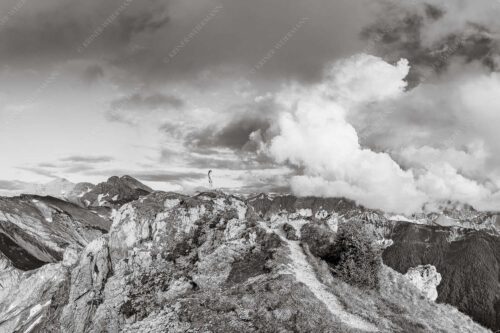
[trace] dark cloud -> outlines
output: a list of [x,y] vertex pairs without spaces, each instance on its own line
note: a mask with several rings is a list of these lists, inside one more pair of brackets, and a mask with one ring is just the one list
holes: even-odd
[[51,171],[49,171],[44,168],[36,167],[26,167],[22,166],[24,167],[18,167],[18,169],[19,169],[31,172],[36,174],[41,175],[47,177],[54,178],[57,176]]
[[38,166],[42,168],[56,168],[57,166],[56,164],[50,163],[39,163]]
[[251,134],[259,130],[263,133],[267,131],[271,126],[268,120],[251,117],[236,119],[219,130],[213,127],[204,129],[200,132],[194,133],[188,136],[187,140],[192,146],[203,149],[205,148],[218,147],[228,148],[236,150],[241,150],[246,147],[249,150],[255,150],[255,147],[252,147],[250,137]]
[[185,101],[176,96],[172,95],[167,95],[160,93],[155,93],[147,95],[139,93],[135,93],[135,94],[115,100],[111,102],[111,109],[116,110],[143,110],[166,109],[179,109],[185,105]]
[[11,191],[21,190],[25,188],[26,184],[18,181],[14,181],[0,180],[0,190],[4,190]]
[[189,167],[205,169],[215,169],[238,170],[258,170],[276,167],[277,165],[270,163],[264,163],[258,159],[258,156],[251,154],[240,154],[224,158],[216,155],[214,156],[191,156],[187,159],[186,164]]
[[180,184],[184,181],[197,180],[206,178],[207,175],[205,173],[186,171],[181,172],[175,171],[166,171],[154,170],[146,172],[139,172],[131,170],[123,169],[111,169],[99,170],[95,169],[84,173],[90,175],[96,175],[108,177],[116,175],[129,175],[141,181],[160,182],[164,182],[176,184]]
[[[132,126],[136,125],[146,114],[154,114],[155,111],[167,112],[171,112],[183,110],[186,104],[184,100],[174,95],[158,93],[152,93],[148,94],[143,92],[137,92],[125,97],[122,97],[111,101],[109,109],[106,111],[105,116],[108,121],[115,122],[120,122],[128,124]],[[163,127],[167,128],[168,124],[163,124]]]
[[65,172],[66,173],[78,173],[84,171],[92,170],[94,169],[92,166],[84,164],[76,164],[78,165],[74,165],[62,168],[61,171]]
[[133,177],[137,178],[144,181],[159,182],[169,182],[173,183],[188,180],[194,180],[203,179],[207,177],[206,173],[190,172],[163,172],[161,173],[137,173],[133,174]]
[[[48,0],[27,3],[9,19],[6,25],[0,30],[0,59],[7,61],[35,65],[41,65],[47,62],[59,62],[71,59],[78,56],[77,50],[85,41],[89,42],[85,50],[86,54],[93,54],[99,57],[114,54],[127,45],[135,35],[143,33],[150,33],[160,29],[168,23],[169,19],[166,6],[168,1],[160,0],[133,1],[121,0],[115,0],[101,1],[95,0],[71,3],[64,0]],[[9,4],[3,2],[0,6],[0,12],[6,12],[9,8]]]
[[[203,148],[192,149],[194,148],[188,148],[187,152],[174,151],[165,147],[161,152],[160,160],[165,163],[171,163],[174,161],[181,162],[183,167],[202,169],[248,170],[256,170],[263,169],[270,166],[271,162],[259,160],[259,155],[254,153],[248,153],[229,151],[222,151],[214,149],[207,149],[205,152]],[[195,151],[200,151],[200,153],[195,153]]]
[[[191,79],[204,71],[231,68],[243,75],[261,63],[255,77],[277,78],[319,79],[324,64],[363,48],[357,34],[369,22],[371,10],[363,0],[341,0],[337,1],[311,0],[306,4],[300,0],[255,0],[251,2],[244,0],[202,0],[186,5],[180,1],[166,0],[127,1],[123,0],[92,0],[69,4],[64,0],[50,0],[27,4],[0,32],[0,59],[9,63],[40,67],[50,63],[54,66],[74,58],[107,60],[109,66],[119,67],[127,74],[119,78],[124,85],[132,78],[151,84],[170,80]],[[141,51],[129,52],[132,45],[141,45]],[[222,8],[209,20],[204,20],[216,8]],[[177,48],[176,56],[166,63],[165,59]],[[265,57],[273,50],[272,57]],[[179,48],[179,44],[191,37]]]
[[[185,13],[182,21],[173,16],[168,28],[161,31],[162,45],[158,45],[155,52],[142,53],[133,58],[117,60],[116,64],[134,71],[140,76],[155,80],[176,79],[192,79],[205,70],[216,71],[223,67],[241,71],[238,75],[247,76],[252,68],[258,67],[256,73],[247,79],[261,78],[291,78],[309,81],[319,79],[324,65],[329,62],[357,50],[361,50],[363,42],[359,41],[358,34],[369,19],[370,6],[365,6],[365,1],[353,0],[330,1],[312,0],[306,4],[298,0],[276,0],[271,2],[264,0],[257,0],[250,2],[242,0],[222,0],[218,2],[200,1],[197,6],[192,6],[189,13]],[[198,25],[220,5],[221,9],[201,29],[195,30]],[[186,44],[186,36],[190,36]]]
[[135,33],[146,32],[153,32],[161,28],[165,25],[170,21],[170,17],[164,13],[160,15],[156,12],[150,11],[147,11],[136,14],[138,15],[124,15],[120,22],[120,24],[127,28],[122,30],[129,33],[128,39],[130,39],[130,35]]
[[425,8],[425,12],[427,16],[428,17],[434,20],[437,20],[443,17],[445,13],[446,12],[442,9],[434,5],[430,4],[424,4]]
[[90,84],[96,81],[104,76],[104,71],[102,67],[98,65],[91,65],[86,68],[83,74],[82,78],[85,83]]
[[372,52],[393,63],[402,58],[408,59],[411,65],[411,69],[407,79],[411,88],[428,79],[430,74],[439,74],[445,71],[451,63],[459,59],[467,63],[476,61],[494,70],[497,66],[493,57],[499,53],[498,41],[493,38],[491,32],[484,26],[478,23],[468,22],[462,30],[450,33],[433,41],[429,46],[429,40],[424,40],[424,32],[432,25],[443,18],[446,13],[445,9],[428,4],[423,3],[419,6],[402,7],[391,3],[382,14],[377,22],[366,27],[361,34],[362,37],[372,42]]
[[167,125],[162,126],[161,129],[176,134],[182,134],[187,148],[206,155],[208,150],[222,148],[227,148],[238,152],[254,152],[258,150],[260,142],[264,141],[272,137],[276,118],[280,109],[273,97],[268,97],[261,100],[238,104],[230,106],[226,111],[227,117],[226,121],[216,126],[212,126],[185,133],[176,133],[180,130],[176,127]]
[[180,162],[189,167],[205,169],[248,170],[257,170],[276,167],[272,160],[262,150],[264,144],[276,135],[276,121],[280,108],[272,94],[267,94],[249,102],[231,105],[221,111],[225,117],[221,117],[217,125],[195,128],[185,125],[174,123],[164,123],[158,128],[167,135],[169,141],[172,137],[183,145],[181,152],[166,148],[161,152],[161,161],[170,163]]
[[61,159],[61,161],[66,162],[73,162],[78,163],[76,162],[91,163],[95,163],[110,162],[114,160],[111,156],[88,156],[74,155],[76,156],[71,156]]

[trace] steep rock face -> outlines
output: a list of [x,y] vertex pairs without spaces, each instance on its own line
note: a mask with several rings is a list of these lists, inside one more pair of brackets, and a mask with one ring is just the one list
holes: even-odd
[[130,176],[123,176],[121,177],[113,176],[106,181],[95,186],[81,196],[80,201],[86,206],[104,207],[118,208],[122,205],[131,201],[136,200],[140,197],[153,192],[153,190]]
[[96,187],[95,186],[95,185],[90,183],[84,182],[80,183],[78,183],[63,197],[68,201],[74,203],[81,206],[84,206],[82,201],[82,197]]
[[434,266],[430,265],[421,265],[409,269],[405,276],[413,284],[428,298],[433,301],[437,300],[438,294],[436,287],[440,284],[441,280],[441,274],[439,274]]
[[[438,287],[437,301],[454,305],[488,327],[498,329],[497,323],[500,319],[497,314],[500,310],[498,283],[499,279],[497,255],[498,231],[498,215],[494,213],[476,211],[473,207],[453,202],[445,202],[426,206],[423,213],[414,215],[410,217],[394,216],[377,211],[366,209],[346,199],[299,198],[291,196],[282,196],[272,197],[262,194],[247,200],[248,205],[253,208],[260,217],[273,223],[287,221],[303,234],[302,242],[308,245],[313,254],[322,257],[332,248],[332,240],[339,224],[348,223],[351,219],[362,220],[371,228],[378,241],[386,250],[384,254],[384,262],[402,274],[407,273],[410,268],[429,264],[435,266],[442,277],[442,281]],[[430,285],[422,289],[424,295],[435,300],[437,296],[432,285],[438,281],[437,275],[429,278]],[[423,280],[419,280],[417,286],[422,287]],[[460,251],[464,251],[463,257],[459,256]],[[474,273],[474,269],[478,269],[480,274]]]
[[362,220],[368,223],[376,236],[382,239],[387,235],[390,234],[395,224],[395,221],[388,219],[383,212],[365,208],[348,199],[342,198],[321,198],[311,197],[279,196],[271,197],[263,194],[247,199],[247,203],[256,213],[256,214],[265,220],[273,221],[290,220],[300,224],[299,228],[310,221],[323,223],[330,229],[335,230],[338,228],[338,224],[347,222],[353,219]]
[[[0,331],[4,331],[62,332],[280,332],[487,332],[469,318],[450,307],[433,303],[422,297],[419,291],[400,274],[385,267],[381,273],[381,291],[359,290],[333,277],[326,263],[308,250],[315,234],[306,230],[307,219],[311,217],[307,208],[295,215],[275,217],[265,222],[253,208],[237,197],[218,193],[204,193],[191,197],[170,193],[156,192],[122,206],[116,214],[109,233],[94,240],[78,253],[78,248],[67,247],[62,263],[49,264],[29,273],[14,271],[10,274],[11,286],[5,297],[0,294],[0,316],[7,319],[0,322]],[[326,238],[335,234],[335,225],[328,222],[330,217],[322,215],[313,221]],[[29,283],[33,285],[19,294],[13,292]],[[295,232],[295,237],[287,237],[286,230]],[[8,266],[9,262],[0,258],[0,264]],[[10,311],[7,303],[16,304]]]
[[385,250],[383,256],[384,263],[403,274],[407,273],[410,268],[422,265],[433,265],[442,276],[442,280],[437,289],[438,295],[437,302],[447,303],[455,306],[461,311],[468,314],[476,321],[494,330],[500,330],[500,286],[499,282],[500,256],[500,238],[489,234],[485,231],[481,231],[404,223],[399,223],[390,237],[394,244]]
[[34,271],[24,272],[20,271],[13,267],[3,270],[0,276],[0,282],[3,286],[0,289],[0,332],[30,332],[41,325],[45,322],[50,321],[48,314],[52,305],[52,298],[65,282],[68,276],[67,269],[60,263],[55,264],[48,264]]
[[65,250],[70,244],[82,248],[95,238],[107,232],[110,222],[83,208],[55,198],[24,195],[20,197],[0,198],[0,251],[9,258],[15,267],[25,270],[36,268],[48,262],[56,262],[62,259]]
[[305,197],[297,197],[289,195],[271,197],[265,194],[261,194],[247,200],[247,203],[254,208],[255,212],[264,218],[270,218],[281,213],[297,213],[303,215],[308,215],[309,217],[322,216],[322,214],[335,212],[340,215],[352,215],[365,210],[363,207],[357,205],[354,201],[343,198],[327,198]]
[[64,332],[85,332],[89,325],[88,321],[93,317],[98,306],[103,303],[104,299],[103,290],[108,278],[111,274],[111,263],[109,259],[109,253],[106,236],[97,239],[90,243],[82,253],[77,266],[72,270],[71,275],[69,295],[67,304],[62,311],[60,322],[62,328]]

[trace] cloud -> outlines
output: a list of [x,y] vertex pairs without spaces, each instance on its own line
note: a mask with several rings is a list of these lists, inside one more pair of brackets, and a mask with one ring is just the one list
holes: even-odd
[[66,157],[61,159],[61,161],[66,162],[74,162],[79,163],[77,162],[90,163],[97,163],[110,162],[114,160],[114,158],[110,156],[86,156],[74,155],[76,156],[72,156]]
[[57,166],[56,164],[52,163],[42,162],[44,163],[39,163],[38,166],[42,168],[56,168]]
[[[151,181],[182,182],[176,177],[189,179],[181,185],[195,189],[206,168],[219,169],[232,177],[223,187],[239,186],[243,189],[291,187],[298,195],[350,196],[369,207],[411,211],[423,201],[445,199],[466,200],[478,207],[495,207],[500,185],[500,146],[497,133],[500,80],[495,70],[499,68],[497,7],[485,0],[479,2],[432,0],[425,1],[375,0],[304,1],[294,0],[202,0],[190,3],[182,0],[156,0],[134,1],[107,21],[125,2],[121,0],[85,1],[69,6],[65,0],[47,0],[27,3],[0,30],[2,73],[7,91],[0,97],[7,106],[3,143],[14,137],[18,145],[5,146],[12,164],[48,177],[70,173],[81,176],[113,174],[113,169],[102,170],[101,162],[112,168],[134,170]],[[31,141],[54,151],[28,155],[20,153]],[[31,93],[37,97],[28,109],[14,108]],[[286,176],[271,173],[276,180],[257,173],[286,169]],[[95,156],[69,156],[79,150],[95,152]],[[216,8],[221,8],[209,21],[205,18]],[[9,4],[1,2],[0,11],[9,11]],[[170,173],[165,166],[186,170]],[[24,116],[40,126],[29,127]],[[76,50],[86,41],[90,42],[80,53]],[[116,122],[134,125],[133,130]],[[189,42],[175,48],[189,37]]]
[[345,196],[353,199],[368,207],[406,213],[418,211],[425,201],[454,200],[466,202],[480,209],[499,210],[500,206],[497,200],[500,195],[500,171],[498,167],[500,149],[496,125],[500,120],[498,113],[500,102],[497,92],[500,88],[500,76],[496,73],[487,73],[482,66],[457,74],[453,71],[432,83],[423,84],[409,91],[405,90],[405,78],[409,71],[408,63],[403,60],[392,66],[378,57],[359,55],[337,63],[325,74],[323,82],[313,88],[297,86],[283,90],[280,97],[284,111],[279,119],[279,134],[268,143],[268,152],[278,163],[288,163],[296,167],[299,173],[291,179],[292,190],[299,195]]
[[25,183],[18,181],[0,180],[0,190],[12,191],[16,191],[24,189],[26,187],[26,183]]
[[160,172],[156,173],[134,173],[133,177],[146,181],[155,182],[170,182],[177,183],[181,182],[188,180],[197,180],[206,178],[208,176],[204,173],[196,172]]
[[158,112],[170,113],[182,110],[186,105],[185,101],[177,96],[158,93],[153,93],[149,94],[142,92],[137,92],[127,96],[118,98],[110,102],[110,107],[106,112],[106,119],[110,121],[122,122],[132,125],[136,124],[148,114],[151,118],[158,118]]
[[120,98],[111,102],[111,108],[118,110],[152,110],[162,108],[170,109],[171,108],[178,109],[182,108],[185,104],[183,100],[176,96],[170,95],[166,95],[161,93],[157,93],[146,95],[140,93],[136,93],[130,96]]
[[[344,196],[351,198],[370,208],[381,208],[389,211],[410,212],[418,210],[425,201],[425,195],[417,189],[412,172],[403,170],[388,154],[373,152],[360,146],[356,131],[346,120],[346,115],[349,109],[358,105],[396,97],[402,94],[406,85],[404,79],[408,73],[408,63],[402,59],[396,66],[392,66],[373,56],[359,55],[334,65],[328,72],[323,83],[312,89],[296,88],[283,92],[281,98],[287,112],[283,113],[279,121],[280,134],[269,143],[269,153],[280,163],[287,162],[302,169],[303,174],[295,176],[291,179],[292,190],[299,195]],[[343,90],[337,91],[339,83]]]
[[252,155],[248,155],[246,156],[229,154],[225,156],[221,154],[213,156],[190,156],[186,162],[186,166],[189,167],[207,169],[243,170],[263,169],[269,166],[267,166],[259,161]]
[[[298,0],[278,0],[271,3],[264,0],[257,0],[250,3],[243,0],[222,0],[220,1],[200,1],[197,6],[189,6],[189,12],[185,11],[186,6],[181,6],[176,2],[172,3],[172,19],[168,30],[161,30],[163,42],[153,54],[142,53],[133,58],[119,62],[120,67],[127,66],[139,76],[148,75],[150,80],[165,80],[165,78],[176,80],[199,79],[204,75],[213,73],[217,77],[232,75],[246,76],[289,32],[294,31],[281,48],[276,52],[251,76],[250,80],[285,78],[294,78],[307,81],[318,80],[324,65],[334,58],[339,58],[353,51],[362,49],[363,44],[358,35],[363,25],[369,22],[370,9],[360,0],[328,2],[321,0],[312,0],[306,5]],[[202,20],[218,6],[223,7],[180,52],[166,64],[163,60],[176,48]],[[305,18],[306,22],[295,32],[294,27]],[[177,19],[175,13],[182,17]],[[231,28],[231,34],[226,33]]]
[[439,149],[440,153],[434,155],[452,157],[447,149],[452,149],[467,153],[475,150],[482,154],[485,165],[495,166],[500,149],[495,122],[500,121],[497,110],[500,106],[500,101],[496,92],[500,89],[500,76],[496,73],[490,73],[482,67],[468,67],[457,73],[453,68],[438,80],[421,85],[399,97],[392,100],[370,105],[349,117],[351,122],[364,138],[363,142],[372,147],[381,147],[396,152],[409,147],[414,147],[418,148],[427,146]]
[[423,191],[428,194],[430,201],[443,200],[452,200],[462,202],[473,203],[476,207],[483,208],[485,199],[492,196],[491,190],[476,181],[469,179],[458,173],[457,170],[447,163],[439,163],[430,167],[427,172],[418,178],[418,187]]
[[[63,0],[49,0],[27,4],[10,19],[0,32],[0,42],[3,46],[0,52],[0,59],[13,63],[29,62],[34,59],[36,64],[44,64],[48,62],[66,60],[77,55],[76,51],[89,37],[94,36],[86,52],[108,54],[127,45],[134,36],[143,33],[150,33],[159,29],[168,24],[169,18],[164,1],[151,0],[139,3],[121,0],[101,1],[92,0],[69,5]],[[9,2],[0,4],[0,9],[8,10]]]
[[55,178],[57,177],[55,173],[52,171],[46,170],[45,168],[41,167],[26,167],[22,166],[24,167],[17,167],[18,169],[28,171],[38,175],[45,176],[43,177]]
[[[104,61],[103,68],[106,73],[110,69],[120,69],[121,75],[112,77],[124,85],[134,80],[151,84],[191,80],[215,72],[217,77],[244,76],[253,68],[286,36],[293,32],[283,45],[254,75],[256,79],[295,78],[309,81],[319,79],[324,64],[363,48],[363,44],[358,35],[364,25],[369,22],[372,9],[361,0],[344,0],[332,2],[321,0],[310,0],[306,6],[301,0],[276,0],[271,3],[265,0],[256,0],[251,3],[244,0],[202,0],[188,5],[180,0],[156,0],[136,1],[114,0],[105,1],[91,0],[68,6],[65,0],[49,0],[27,5],[12,18],[0,33],[0,60],[20,68],[28,66],[43,70],[75,58]],[[167,64],[164,59],[215,9],[222,8]],[[295,32],[294,27],[305,18],[306,22]],[[87,45],[81,53],[76,52],[83,45]],[[0,6],[8,12],[8,3]],[[133,45],[140,45],[140,49],[135,49]]]
[[85,83],[90,84],[91,84],[101,78],[104,77],[104,71],[102,67],[98,65],[89,65],[85,70],[82,78]]
[[84,164],[76,164],[78,165],[74,165],[60,168],[60,172],[61,171],[67,174],[70,173],[70,174],[79,173],[83,171],[93,170],[94,168],[93,166]]
[[264,133],[271,127],[269,120],[259,118],[255,116],[249,115],[249,116],[237,119],[232,121],[219,130],[213,127],[206,128],[199,132],[195,132],[188,136],[187,140],[192,145],[199,148],[204,148],[217,147],[228,148],[238,150],[255,150],[258,148],[253,142],[251,136],[257,132]]
[[[434,75],[444,72],[457,59],[466,63],[477,62],[491,69],[500,69],[497,58],[500,50],[497,36],[500,26],[496,21],[494,4],[482,2],[482,6],[471,6],[463,1],[445,2],[438,0],[409,2],[403,5],[400,1],[386,1],[380,12],[378,21],[365,27],[361,36],[371,41],[371,52],[390,62],[406,57],[413,66],[407,79],[410,84],[411,89]],[[480,7],[479,12],[475,7]],[[497,4],[496,10],[500,9]]]

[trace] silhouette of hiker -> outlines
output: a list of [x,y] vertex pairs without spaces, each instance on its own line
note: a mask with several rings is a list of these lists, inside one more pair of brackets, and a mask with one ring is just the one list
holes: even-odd
[[213,182],[211,177],[212,171],[213,170],[209,170],[208,172],[209,188],[212,189],[213,189]]

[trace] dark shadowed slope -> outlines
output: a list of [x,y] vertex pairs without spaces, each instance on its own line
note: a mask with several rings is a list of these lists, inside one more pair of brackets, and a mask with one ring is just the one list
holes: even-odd
[[[2,249],[7,257],[11,258],[15,266],[27,267],[36,266],[43,262],[53,262],[62,260],[64,250],[69,246],[80,248],[85,247],[89,242],[107,232],[110,226],[110,221],[99,216],[88,210],[62,200],[51,197],[44,197],[29,195],[23,195],[19,197],[0,198],[0,233],[6,242]],[[12,259],[13,255],[12,251],[16,251],[21,255],[20,259]]]
[[15,268],[26,271],[38,268],[47,263],[39,260],[10,239],[6,234],[0,233],[0,250],[10,261]]
[[411,223],[399,223],[395,228],[390,238],[394,241],[393,245],[385,250],[383,257],[385,264],[404,274],[411,267],[426,264],[434,265],[442,276],[442,280],[438,288],[438,301],[453,305],[480,323],[494,330],[500,330],[500,281],[499,277],[500,259],[500,239],[483,231],[465,230],[461,229],[410,224]]

